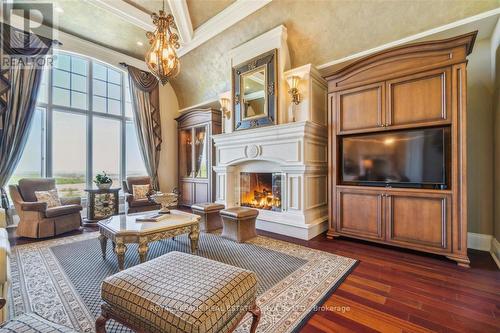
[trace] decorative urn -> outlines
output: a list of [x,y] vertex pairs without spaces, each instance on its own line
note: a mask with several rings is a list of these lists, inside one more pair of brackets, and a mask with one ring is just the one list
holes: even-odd
[[167,214],[171,212],[169,208],[177,205],[178,199],[178,195],[175,193],[166,193],[158,192],[152,195],[151,194],[151,198],[157,203],[161,205],[161,209],[160,209],[159,213],[163,214]]

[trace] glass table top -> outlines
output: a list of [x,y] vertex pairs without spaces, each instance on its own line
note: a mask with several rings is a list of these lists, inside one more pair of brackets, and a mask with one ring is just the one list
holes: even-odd
[[126,233],[130,232],[135,233],[148,232],[146,233],[162,230],[166,230],[178,228],[198,222],[200,218],[198,215],[193,214],[176,210],[170,210],[170,214],[164,214],[165,218],[157,222],[147,222],[137,221],[136,219],[141,217],[154,215],[158,213],[158,211],[153,211],[130,214],[127,215],[123,214],[113,216],[98,223],[99,227],[103,227],[113,232],[122,233]]

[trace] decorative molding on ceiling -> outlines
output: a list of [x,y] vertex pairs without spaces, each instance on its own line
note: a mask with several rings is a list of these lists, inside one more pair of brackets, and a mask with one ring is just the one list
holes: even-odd
[[118,0],[85,0],[88,2],[102,9],[109,11],[125,20],[126,21],[134,25],[147,31],[155,31],[155,26],[152,22],[150,15],[144,12],[130,4],[124,1]]
[[[270,3],[273,0],[238,0],[210,19],[195,30],[192,40],[182,45],[178,52],[179,56],[186,54],[197,47],[209,40],[253,13]],[[174,15],[177,23],[180,18],[182,21],[182,17],[179,18]],[[169,0],[173,2],[177,0]]]
[[[179,34],[182,42],[180,48],[177,53],[181,56],[186,54],[258,10],[270,3],[273,0],[237,0],[232,4],[213,17],[193,31],[190,15],[186,0],[168,0],[168,4],[175,19]],[[150,16],[146,13],[122,0],[85,0],[102,9],[109,11],[127,21],[147,31],[154,31],[155,27],[152,23]]]
[[177,27],[182,43],[183,44],[188,43],[192,40],[193,36],[193,29],[191,20],[186,0],[168,0],[168,4],[173,15],[175,19]]

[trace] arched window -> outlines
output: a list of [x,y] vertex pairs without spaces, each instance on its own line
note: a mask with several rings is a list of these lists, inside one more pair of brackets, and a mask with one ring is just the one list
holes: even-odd
[[14,174],[8,183],[15,184],[20,178],[45,177],[55,177],[60,196],[84,196],[84,188],[92,186],[92,180],[98,172],[104,171],[112,177],[115,186],[121,186],[121,180],[130,175],[147,175],[139,149],[133,121],[127,74],[121,70],[92,58],[64,52],[57,52],[53,67],[44,73],[37,103],[37,108],[26,147]]

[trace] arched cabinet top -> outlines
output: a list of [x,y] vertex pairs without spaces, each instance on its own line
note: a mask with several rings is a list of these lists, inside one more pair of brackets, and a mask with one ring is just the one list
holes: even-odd
[[178,123],[178,127],[188,127],[193,126],[204,123],[211,122],[216,123],[220,125],[221,121],[221,111],[217,109],[211,108],[207,108],[203,109],[194,109],[187,111],[183,112],[180,116],[175,119]]
[[443,40],[427,41],[404,45],[386,50],[367,56],[356,61],[337,71],[333,74],[325,77],[328,82],[328,88],[329,92],[333,92],[363,85],[382,81],[402,76],[411,73],[415,73],[415,67],[423,71],[450,66],[461,63],[466,62],[466,58],[472,51],[477,31]]

